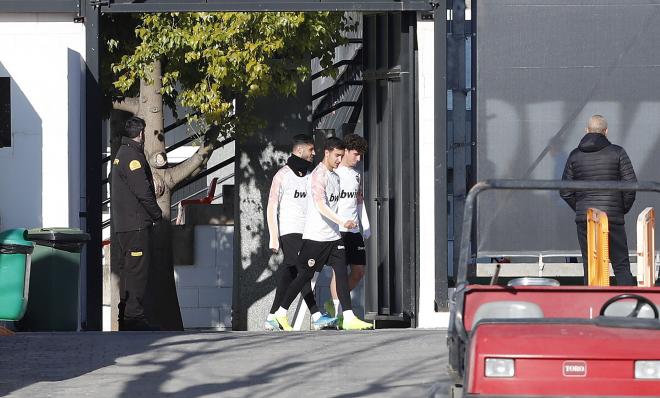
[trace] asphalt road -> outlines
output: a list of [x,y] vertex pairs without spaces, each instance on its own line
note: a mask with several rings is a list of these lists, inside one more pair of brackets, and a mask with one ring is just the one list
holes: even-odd
[[435,330],[393,329],[359,332],[332,331],[287,333],[279,332],[232,332],[186,333],[142,332],[101,333],[21,333],[8,337],[0,337],[0,396],[21,397],[234,397],[359,397],[368,396],[391,397],[424,397],[448,381],[445,331]]

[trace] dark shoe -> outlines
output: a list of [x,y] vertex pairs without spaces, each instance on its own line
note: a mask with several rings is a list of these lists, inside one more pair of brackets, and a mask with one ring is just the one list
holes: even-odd
[[120,325],[119,331],[161,331],[160,327],[149,324],[145,319],[141,318],[126,318]]

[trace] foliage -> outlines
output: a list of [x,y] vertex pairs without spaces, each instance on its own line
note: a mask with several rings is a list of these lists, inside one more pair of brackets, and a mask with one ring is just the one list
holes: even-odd
[[[189,116],[200,112],[208,124],[222,126],[230,124],[237,133],[245,132],[250,122],[250,111],[258,98],[271,95],[295,95],[298,83],[310,76],[310,57],[318,57],[324,69],[331,66],[335,47],[346,42],[341,32],[354,31],[358,25],[340,13],[323,12],[317,13],[228,13],[183,13],[147,14],[125,18],[121,23],[113,24],[109,36],[105,38],[111,60],[115,94],[133,97],[138,89],[140,79],[150,80],[150,64],[159,59],[162,63],[162,91],[164,103],[174,110],[177,104],[189,110]],[[129,30],[135,31],[135,37],[126,37]],[[235,108],[238,102],[240,112]]]

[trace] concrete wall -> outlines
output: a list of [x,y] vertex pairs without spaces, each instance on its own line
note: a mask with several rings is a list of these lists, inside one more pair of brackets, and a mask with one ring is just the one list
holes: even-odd
[[233,259],[234,226],[218,226],[204,225],[194,227],[195,241],[194,265],[175,265],[175,277],[180,307],[185,328],[198,328],[231,329],[232,325],[231,309],[232,305],[233,275],[234,268]]
[[[434,165],[434,39],[434,21],[418,20],[418,61],[419,147],[419,187],[430,187],[435,184]],[[420,236],[422,240],[420,247],[419,305],[418,328],[446,327],[448,323],[448,313],[437,313],[434,308],[435,292],[435,248],[433,244],[435,242],[434,189],[421,189],[419,195],[419,205],[420,213],[419,220]]]
[[[234,262],[233,254],[234,232],[233,226],[208,225],[193,226],[193,240],[194,260],[192,264],[186,265],[178,265],[174,267],[176,287],[184,328],[189,329],[210,329],[221,330],[232,329],[232,301]],[[103,331],[111,331],[110,285],[111,281],[109,273],[105,271],[104,276],[104,308]]]
[[[297,97],[281,98],[276,97],[264,99],[257,107],[257,115],[268,123],[263,130],[255,131],[251,137],[240,139],[236,145],[236,171],[235,176],[236,186],[235,223],[237,230],[235,245],[234,324],[234,330],[261,330],[273,300],[277,276],[277,271],[282,261],[282,254],[273,255],[268,249],[268,234],[265,214],[271,180],[279,168],[283,166],[290,153],[291,137],[301,133],[311,134],[311,85],[308,81],[299,85]],[[296,305],[290,307],[291,312]]]
[[0,149],[0,228],[53,226],[62,227],[80,227],[78,215],[82,198],[81,176],[82,164],[81,132],[84,115],[84,70],[85,36],[84,25],[72,22],[74,15],[62,14],[0,14],[0,76],[11,78],[11,104],[12,146]]

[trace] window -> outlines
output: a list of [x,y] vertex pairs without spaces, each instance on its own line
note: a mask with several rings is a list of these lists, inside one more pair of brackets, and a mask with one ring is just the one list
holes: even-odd
[[0,77],[0,148],[11,146],[11,127],[10,84],[10,77]]

